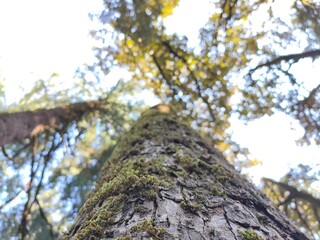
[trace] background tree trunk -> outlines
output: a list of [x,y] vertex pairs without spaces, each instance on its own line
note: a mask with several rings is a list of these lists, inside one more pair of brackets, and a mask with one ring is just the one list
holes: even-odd
[[89,194],[86,202],[81,209],[75,222],[62,237],[62,239],[206,239],[226,240],[235,239],[292,239],[301,240],[308,239],[294,227],[290,221],[284,216],[258,191],[229,164],[217,150],[186,125],[179,122],[177,117],[168,106],[161,105],[146,112],[120,141],[111,159],[106,162],[94,191]]
[[93,101],[77,103],[61,107],[57,107],[52,109],[41,109],[33,111],[29,111],[9,113],[4,113],[0,114],[0,146],[34,136],[46,129],[50,128],[57,129],[61,128],[61,125],[64,124],[79,120],[84,114],[91,112],[98,109],[103,102],[98,100],[99,101]]

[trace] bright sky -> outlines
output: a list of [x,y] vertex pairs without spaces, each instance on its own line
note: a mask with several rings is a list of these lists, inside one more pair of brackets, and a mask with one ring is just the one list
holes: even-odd
[[[90,60],[91,55],[91,47],[93,42],[88,33],[91,24],[88,18],[88,11],[94,11],[95,7],[90,0],[57,0],[53,1],[47,0],[12,0],[8,1],[0,1],[0,75],[7,77],[6,84],[10,87],[18,86],[29,87],[33,85],[30,82],[41,78],[46,79],[53,73],[59,73],[61,79],[66,81],[72,78],[77,67]],[[19,96],[7,95],[9,103]]]
[[[9,1],[0,1],[0,81],[1,75],[6,77],[6,85],[12,90],[7,100],[10,102],[17,97],[16,85],[30,86],[33,81],[40,78],[46,79],[54,72],[59,73],[61,81],[66,81],[72,79],[74,72],[79,65],[90,61],[92,56],[91,51],[92,41],[88,35],[91,24],[88,18],[88,12],[94,11],[97,7],[97,1],[85,0],[50,0],[11,0]],[[293,167],[300,163],[320,163],[320,150],[317,146],[303,147],[297,147],[295,141],[302,135],[302,130],[298,124],[283,114],[279,113],[272,117],[267,117],[251,122],[246,126],[236,119],[232,119],[232,126],[233,136],[236,141],[247,147],[256,158],[263,161],[263,165],[251,169],[249,173],[256,183],[261,176],[270,177],[278,179],[288,171],[288,165]],[[174,15],[169,17],[165,22],[169,33],[176,32],[187,35],[191,45],[197,45],[197,31],[206,22],[210,9],[210,1],[202,0],[197,1],[191,0],[181,0],[180,7],[175,10]],[[304,72],[303,77],[309,74],[308,78],[314,77],[314,68],[310,67],[308,73]],[[157,100],[150,98],[150,94],[145,96],[150,104],[154,104]]]

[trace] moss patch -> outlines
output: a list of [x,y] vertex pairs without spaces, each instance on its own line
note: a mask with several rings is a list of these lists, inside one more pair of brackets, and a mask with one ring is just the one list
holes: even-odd
[[[169,187],[171,183],[167,168],[163,164],[163,157],[147,160],[142,157],[135,157],[137,158],[132,158],[130,162],[126,162],[121,166],[117,166],[112,170],[113,174],[109,176],[110,180],[101,185],[97,190],[93,192],[84,205],[80,210],[79,214],[85,215],[87,220],[76,231],[75,239],[85,239],[103,236],[104,226],[114,224],[117,216],[122,213],[123,207],[130,196],[135,195],[147,200],[152,200],[156,198],[160,187]],[[72,227],[77,229],[77,224]]]
[[254,230],[250,229],[244,231],[240,231],[242,239],[247,240],[264,240],[264,238],[258,235]]
[[145,232],[149,234],[152,240],[153,239],[159,240],[164,239],[165,235],[170,236],[172,235],[168,233],[165,228],[161,228],[155,227],[154,222],[150,219],[144,221],[139,223],[131,228],[130,230],[130,234],[122,237],[116,238],[116,240],[130,240],[134,237],[133,236],[140,232]]
[[180,204],[180,205],[183,209],[187,211],[194,212],[201,211],[203,205],[201,204],[196,203],[191,201],[182,200]]
[[165,234],[167,234],[167,233],[166,229],[162,228],[158,228],[154,226],[154,224],[152,220],[146,220],[142,222],[137,224],[136,226],[132,227],[130,231],[131,233],[138,232],[147,232],[148,234],[156,239],[163,239]]

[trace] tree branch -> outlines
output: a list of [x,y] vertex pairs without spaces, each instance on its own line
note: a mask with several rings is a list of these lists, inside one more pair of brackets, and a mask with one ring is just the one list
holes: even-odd
[[309,225],[307,220],[306,219],[306,215],[301,213],[299,209],[299,206],[297,202],[295,202],[296,207],[295,208],[297,214],[302,223],[305,227],[310,232],[314,239],[314,237],[313,232],[310,227],[310,225]]
[[49,227],[50,236],[53,238],[54,237],[53,226],[49,221],[48,218],[47,218],[45,213],[40,204],[40,203],[36,197],[35,200],[39,208],[40,214],[41,217],[43,218],[45,222]]
[[0,206],[0,210],[16,198],[17,198],[22,191],[26,190],[27,186],[26,184],[25,188],[20,189],[17,193],[9,198],[1,205]]
[[196,86],[198,96],[207,106],[208,111],[213,121],[214,119],[215,121],[216,117],[214,113],[213,113],[211,104],[209,102],[207,97],[205,96],[203,96],[201,87],[199,81],[195,75],[194,71],[191,69],[187,61],[184,56],[180,56],[176,50],[171,46],[169,42],[163,40],[162,42],[163,44],[169,51],[171,53],[176,57],[181,60],[185,65]]
[[87,113],[99,110],[106,101],[106,98],[97,100],[72,104],[66,106],[58,107],[51,109],[40,109],[33,111],[29,111],[9,113],[0,113],[0,146],[10,143],[14,141],[20,140],[37,135],[39,133],[44,131],[49,128],[58,129],[64,124],[69,123],[73,121],[77,121]]
[[313,50],[296,54],[291,54],[278,57],[272,60],[265,63],[261,64],[254,68],[250,70],[250,73],[252,73],[258,69],[264,67],[270,67],[283,61],[287,61],[297,62],[301,59],[309,57],[315,58],[320,57],[320,49],[315,49],[317,50]]
[[299,191],[295,188],[287,184],[282,182],[278,182],[268,178],[263,178],[264,183],[265,182],[269,182],[277,185],[281,188],[285,190],[290,192],[290,195],[292,199],[301,199],[306,201],[313,205],[314,207],[319,208],[320,206],[320,199],[318,199],[314,197],[310,194],[306,192],[302,191]]
[[28,223],[28,216],[30,212],[29,204],[31,200],[31,193],[34,179],[40,163],[38,165],[36,169],[34,169],[35,164],[36,160],[36,156],[38,145],[38,140],[36,135],[32,139],[32,145],[33,145],[31,158],[30,177],[29,183],[26,191],[27,195],[27,201],[25,202],[20,225],[17,232],[21,234],[21,238],[22,240],[26,239],[28,232],[28,227],[27,229]]

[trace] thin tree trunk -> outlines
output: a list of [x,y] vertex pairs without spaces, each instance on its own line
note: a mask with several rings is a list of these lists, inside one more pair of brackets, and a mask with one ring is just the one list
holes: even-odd
[[250,183],[245,179],[225,160],[221,154],[189,127],[179,122],[177,117],[168,106],[161,105],[146,112],[120,141],[111,159],[106,162],[94,190],[89,194],[86,202],[79,212],[75,222],[60,239],[190,239],[194,240],[208,239],[221,240],[244,239],[258,240],[265,239],[286,239],[304,240],[308,239],[294,227],[290,221],[284,216]]
[[102,101],[93,101],[77,103],[61,107],[57,107],[52,109],[41,109],[33,111],[29,111],[10,113],[4,113],[0,114],[0,146],[34,136],[48,128],[58,129],[61,128],[61,125],[67,123],[78,120],[86,113],[96,110],[102,105]]

